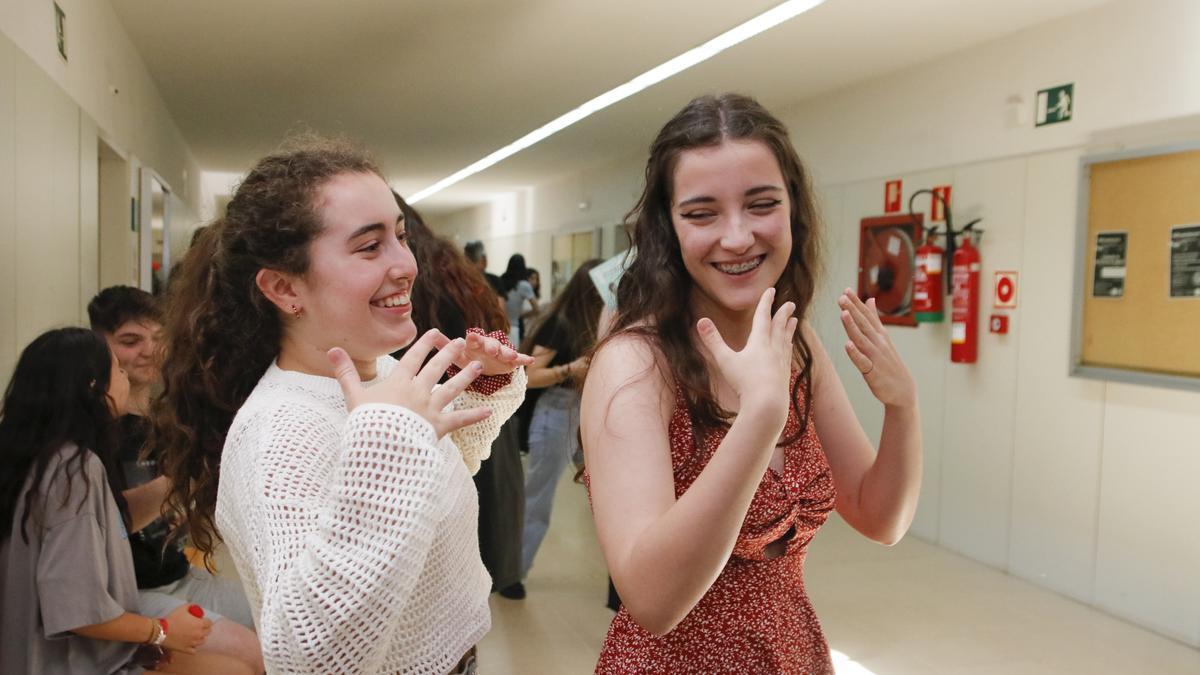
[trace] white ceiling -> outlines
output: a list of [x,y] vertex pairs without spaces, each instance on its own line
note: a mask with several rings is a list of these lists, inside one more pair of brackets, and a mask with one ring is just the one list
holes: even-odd
[[[199,2],[110,0],[204,170],[241,172],[293,130],[309,128],[325,133],[345,133],[364,142],[382,159],[390,180],[410,195],[610,88],[774,6],[779,0],[279,0],[206,0]],[[770,108],[782,108],[814,96],[995,39],[1033,25],[1102,4],[1109,0],[828,0],[823,5],[602,112],[422,204],[424,211],[441,212],[469,204],[481,194],[527,185],[642,150],[674,110],[699,93],[733,90],[754,95]]]

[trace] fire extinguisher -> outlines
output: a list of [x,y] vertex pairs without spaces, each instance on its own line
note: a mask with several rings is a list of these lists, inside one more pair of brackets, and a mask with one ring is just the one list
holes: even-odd
[[952,300],[951,361],[957,363],[973,363],[977,360],[978,338],[978,316],[979,282],[981,263],[979,251],[971,243],[969,233],[953,255],[951,280],[952,284]]
[[945,250],[934,244],[930,235],[916,251],[916,271],[913,284],[913,307],[916,320],[921,323],[937,323],[944,321],[943,300],[944,293],[942,281]]

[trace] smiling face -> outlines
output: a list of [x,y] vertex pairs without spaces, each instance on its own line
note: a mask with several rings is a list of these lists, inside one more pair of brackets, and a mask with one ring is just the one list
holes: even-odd
[[309,269],[303,276],[291,280],[302,315],[291,328],[302,343],[324,350],[340,345],[355,361],[369,361],[407,345],[415,336],[417,330],[411,318],[410,292],[417,274],[416,262],[408,246],[402,214],[389,187],[378,175],[371,173],[348,173],[333,177],[320,188],[315,204],[324,228],[309,246]]
[[671,218],[679,244],[683,263],[694,283],[691,300],[697,316],[738,316],[751,314],[762,293],[779,279],[790,258],[792,245],[789,194],[777,160],[769,148],[760,141],[727,140],[719,145],[686,150],[678,156],[673,177]]
[[132,386],[139,389],[151,386],[161,379],[159,344],[162,325],[151,319],[125,321],[112,333],[103,332],[110,349],[128,375],[129,381]]

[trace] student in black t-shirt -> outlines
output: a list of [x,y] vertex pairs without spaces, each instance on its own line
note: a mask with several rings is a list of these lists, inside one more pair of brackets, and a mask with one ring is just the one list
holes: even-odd
[[595,343],[603,301],[588,273],[601,261],[594,259],[582,264],[546,313],[532,328],[521,349],[534,357],[534,363],[527,368],[530,389],[542,389],[535,406],[529,432],[529,460],[525,486],[526,497],[522,549],[522,578],[526,577],[548,528],[555,491],[560,477],[569,460],[581,463],[581,453],[578,438],[579,410],[579,384],[587,367],[588,354]]
[[[145,451],[151,395],[161,380],[159,343],[162,315],[154,297],[145,291],[127,286],[112,286],[98,293],[87,306],[92,329],[103,336],[131,383],[127,413],[119,419],[118,460],[121,470],[110,481],[121,490],[117,503],[124,513],[145,508],[160,510],[169,488],[168,479],[160,474],[156,453]],[[201,649],[231,656],[247,664],[256,673],[264,670],[250,608],[240,584],[233,580],[219,578],[202,569],[192,568],[177,540],[170,540],[168,523],[162,517],[128,536],[138,589],[139,611],[150,616],[161,616],[184,604],[199,604],[213,622],[213,631]]]

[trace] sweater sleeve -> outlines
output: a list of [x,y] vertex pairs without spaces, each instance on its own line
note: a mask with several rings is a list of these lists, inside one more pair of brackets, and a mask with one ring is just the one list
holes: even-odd
[[457,430],[451,433],[451,438],[458,447],[471,474],[478,472],[481,462],[490,456],[492,442],[496,439],[502,426],[517,409],[524,400],[527,382],[526,370],[522,367],[513,371],[511,381],[493,392],[488,393],[488,388],[469,388],[454,400],[453,408],[461,410],[484,406],[492,409],[492,414],[480,422]]
[[[339,457],[330,475],[311,475],[304,460],[307,452],[318,452],[318,443],[339,442],[330,429],[302,422],[299,410],[281,420],[293,428],[271,430],[267,450],[260,456],[266,536],[267,569],[259,570],[263,602],[257,627],[268,672],[317,673],[333,668],[344,673],[377,671],[388,649],[388,638],[409,601],[434,538],[439,497],[445,491],[455,458],[437,447],[433,428],[417,414],[396,405],[361,405],[350,414],[341,432]],[[327,502],[314,505],[292,498],[300,482],[329,480]],[[299,526],[315,518],[316,529]]]

